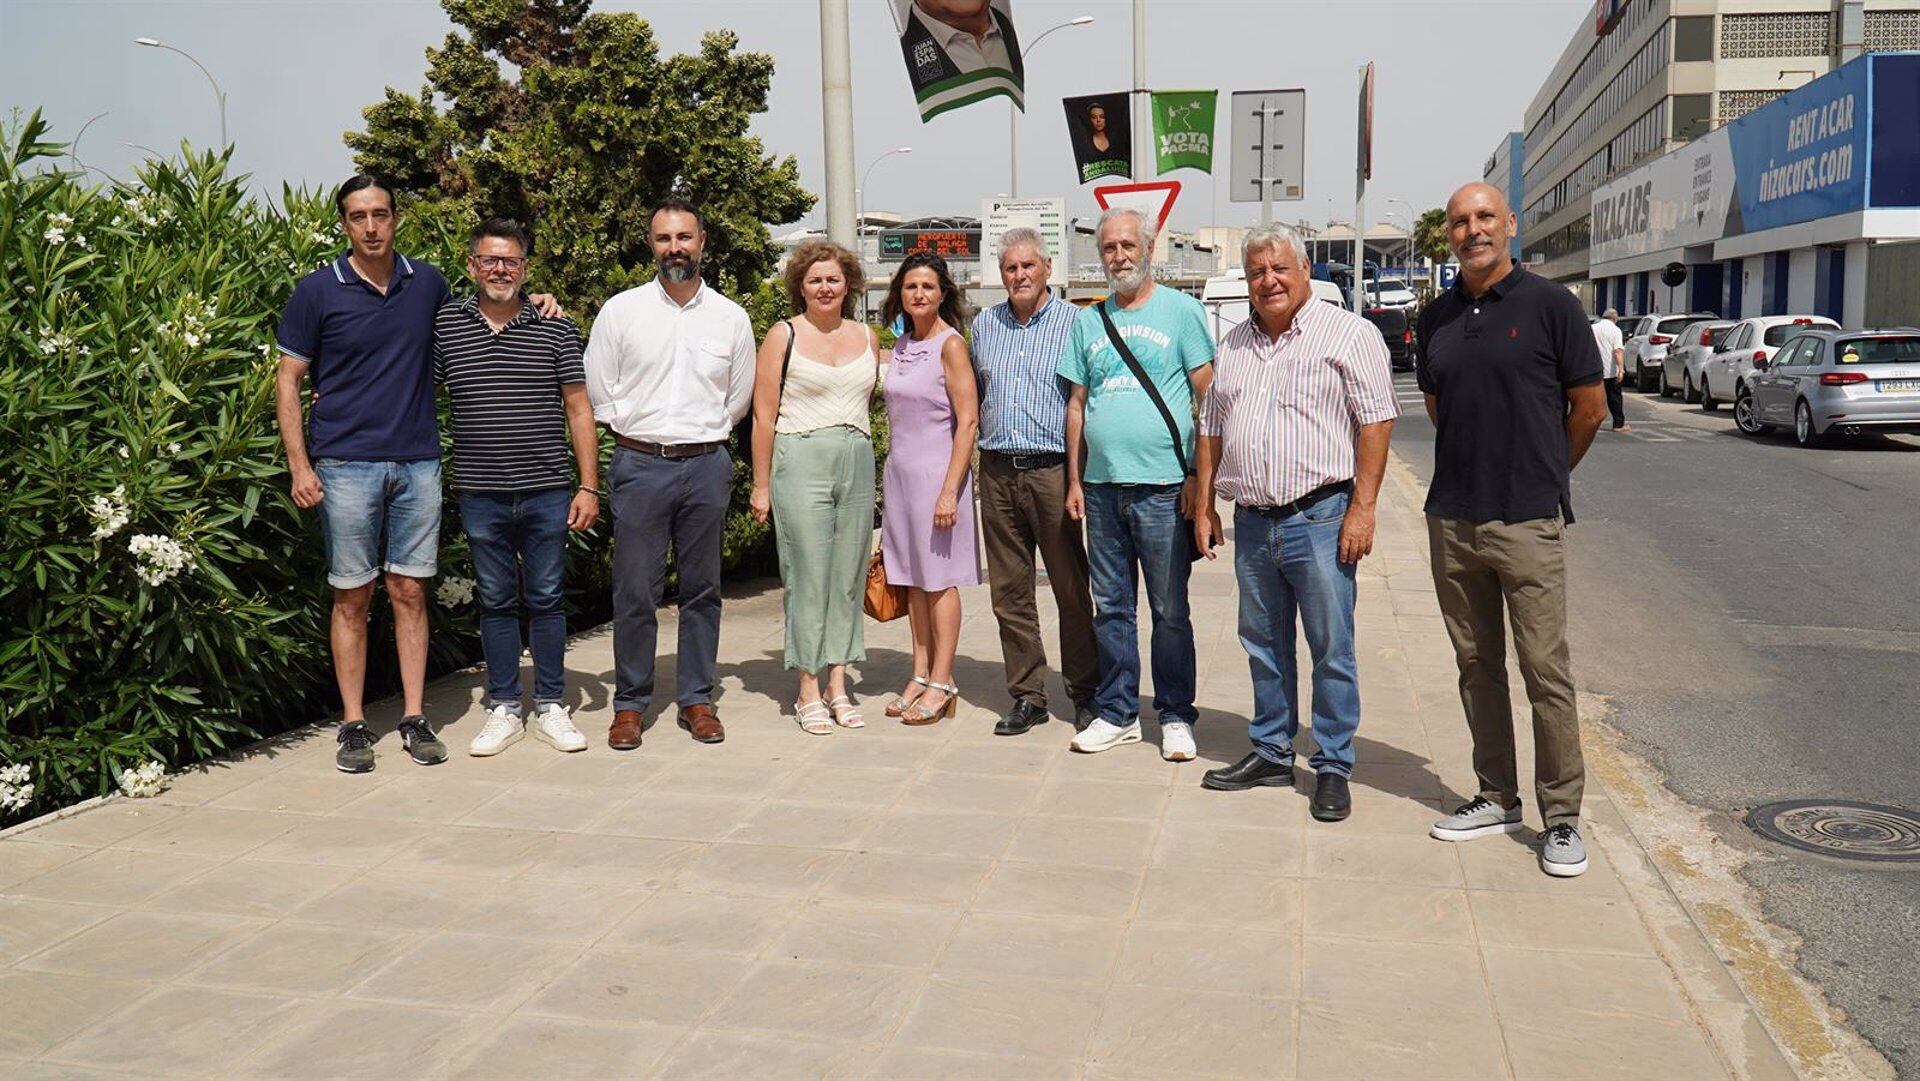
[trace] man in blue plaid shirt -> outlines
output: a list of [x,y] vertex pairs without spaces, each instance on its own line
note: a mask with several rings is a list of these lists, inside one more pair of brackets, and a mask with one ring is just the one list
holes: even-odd
[[1075,706],[1074,726],[1081,729],[1094,718],[1091,702],[1100,678],[1093,633],[1088,564],[1080,523],[1066,515],[1065,426],[1066,384],[1055,374],[1079,310],[1049,292],[1051,261],[1044,238],[1033,228],[1014,228],[1002,234],[998,253],[1002,283],[1010,299],[981,312],[973,322],[973,352],[981,390],[979,494],[993,609],[998,622],[1012,707],[994,728],[997,735],[1019,735],[1048,720],[1045,653],[1035,598],[1035,552],[1043,559],[1058,609],[1061,667],[1067,691]]

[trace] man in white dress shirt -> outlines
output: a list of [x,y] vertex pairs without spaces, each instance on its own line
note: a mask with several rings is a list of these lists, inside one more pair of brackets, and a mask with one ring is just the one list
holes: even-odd
[[668,199],[649,217],[650,241],[659,271],[654,281],[611,297],[594,322],[584,361],[595,420],[611,429],[617,445],[608,477],[616,538],[613,553],[615,696],[609,746],[617,750],[637,749],[654,688],[657,619],[671,547],[677,568],[679,617],[676,691],[679,724],[699,742],[719,743],[725,733],[711,700],[719,639],[722,538],[733,473],[727,437],[749,409],[756,349],[749,318],[739,305],[703,284],[699,272],[706,236],[699,210],[683,200]]
[[1618,311],[1609,307],[1601,318],[1593,322],[1592,329],[1601,360],[1607,405],[1612,419],[1612,431],[1630,431],[1623,412],[1622,380],[1624,353],[1623,335],[1617,324]]

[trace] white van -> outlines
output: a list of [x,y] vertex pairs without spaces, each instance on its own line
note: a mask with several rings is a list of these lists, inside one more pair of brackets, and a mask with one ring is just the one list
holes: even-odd
[[[1219,276],[1208,279],[1202,288],[1201,301],[1205,310],[1209,334],[1216,347],[1227,332],[1250,316],[1250,304],[1244,269],[1236,267]],[[1309,281],[1313,296],[1344,309],[1349,307],[1343,291],[1332,282],[1314,278]]]

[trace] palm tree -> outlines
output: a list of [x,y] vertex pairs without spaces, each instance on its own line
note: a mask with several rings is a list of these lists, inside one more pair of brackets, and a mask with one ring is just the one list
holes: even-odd
[[1422,213],[1415,224],[1414,241],[1420,253],[1428,257],[1436,264],[1443,264],[1453,256],[1447,242],[1446,213],[1443,208],[1432,208]]

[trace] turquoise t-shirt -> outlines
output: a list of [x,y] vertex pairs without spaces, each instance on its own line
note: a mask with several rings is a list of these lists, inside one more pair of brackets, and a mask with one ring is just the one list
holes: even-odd
[[[1090,306],[1078,315],[1057,375],[1088,390],[1084,429],[1087,454],[1083,479],[1088,483],[1171,484],[1184,481],[1163,417],[1112,345],[1098,311]],[[1179,429],[1189,464],[1193,458],[1193,400],[1187,373],[1212,363],[1213,351],[1200,302],[1166,285],[1155,285],[1143,307],[1124,311],[1110,299],[1106,304],[1119,333],[1160,392]]]

